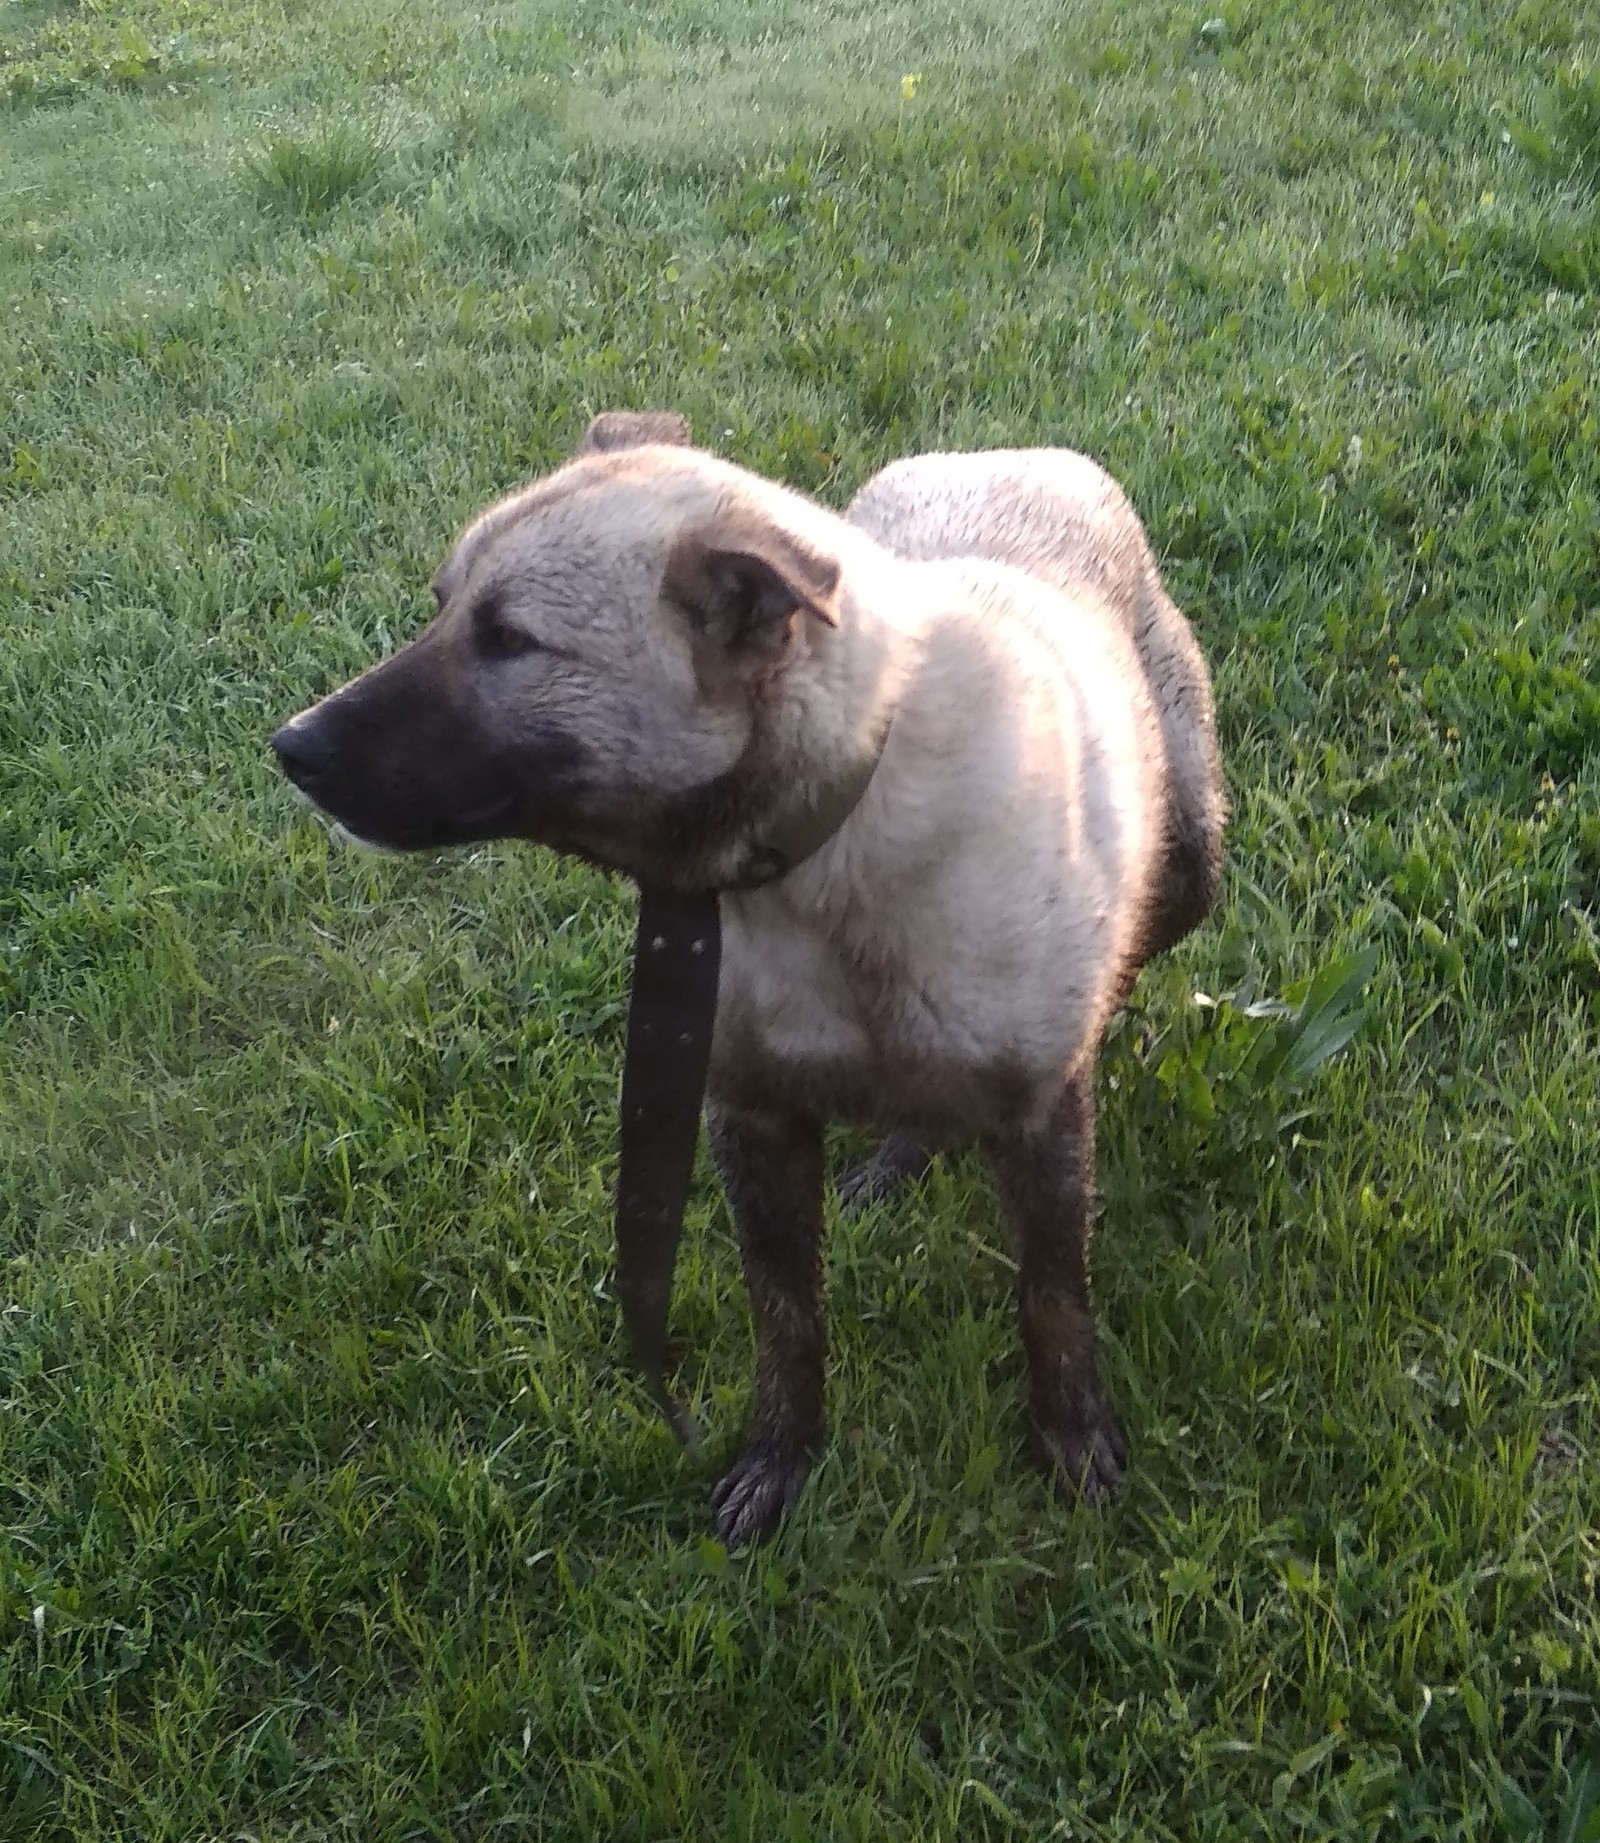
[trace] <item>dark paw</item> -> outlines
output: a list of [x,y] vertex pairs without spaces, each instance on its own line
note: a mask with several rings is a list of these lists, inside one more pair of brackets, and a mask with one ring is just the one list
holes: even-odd
[[757,1441],[745,1450],[718,1482],[711,1493],[712,1525],[716,1538],[729,1548],[771,1536],[791,1509],[812,1463],[808,1454],[793,1446],[776,1446]]
[[1084,1395],[1068,1409],[1059,1407],[1047,1418],[1039,1417],[1040,1430],[1055,1477],[1057,1490],[1095,1508],[1109,1502],[1122,1485],[1130,1450],[1119,1423],[1105,1396],[1097,1390]]
[[853,1217],[871,1205],[884,1200],[923,1177],[932,1163],[932,1154],[922,1142],[898,1132],[885,1138],[870,1158],[846,1171],[836,1184],[837,1205],[841,1217]]

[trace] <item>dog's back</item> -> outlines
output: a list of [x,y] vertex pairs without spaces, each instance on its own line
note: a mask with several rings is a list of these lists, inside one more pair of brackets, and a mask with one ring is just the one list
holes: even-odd
[[1097,601],[1124,624],[1133,639],[1159,717],[1165,758],[1165,848],[1159,900],[1151,921],[1150,951],[1168,948],[1199,924],[1218,895],[1224,806],[1208,668],[1186,619],[1165,592],[1140,520],[1120,487],[1093,460],[1067,449],[1036,449],[964,453],[932,453],[895,462],[870,479],[851,503],[846,517],[893,551],[912,560],[976,556],[1020,567],[1050,583],[1076,602]]

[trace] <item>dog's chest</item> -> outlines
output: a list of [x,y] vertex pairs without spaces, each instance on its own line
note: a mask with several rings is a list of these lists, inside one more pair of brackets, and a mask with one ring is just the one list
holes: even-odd
[[989,1114],[1013,1104],[1028,1080],[1016,1069],[1018,1047],[1004,1019],[986,1017],[982,993],[965,988],[958,966],[935,967],[920,960],[914,944],[881,929],[873,937],[794,924],[751,928],[725,915],[722,977],[711,1082],[719,1098],[796,1106],[824,1118],[955,1131],[980,1127]]

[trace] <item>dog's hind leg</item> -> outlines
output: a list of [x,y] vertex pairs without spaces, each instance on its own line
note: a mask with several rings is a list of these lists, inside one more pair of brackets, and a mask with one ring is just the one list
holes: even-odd
[[1053,1107],[1027,1128],[990,1142],[989,1149],[1017,1236],[1019,1319],[1029,1367],[1031,1408],[1061,1486],[1074,1489],[1089,1504],[1107,1500],[1121,1483],[1128,1455],[1127,1443],[1098,1375],[1088,1262],[1095,1158],[1093,1065],[1067,1079]]
[[729,1546],[771,1534],[791,1507],[823,1441],[825,1332],[821,1260],[823,1161],[821,1125],[802,1115],[741,1109],[711,1101],[706,1110],[709,1143],[732,1216],[750,1301],[756,1348],[756,1401],[743,1450],[712,1492],[714,1533]]
[[891,1133],[883,1139],[870,1158],[850,1168],[840,1176],[836,1186],[837,1205],[841,1216],[852,1217],[871,1205],[889,1198],[908,1185],[919,1181],[931,1166],[933,1155],[931,1148],[911,1134]]

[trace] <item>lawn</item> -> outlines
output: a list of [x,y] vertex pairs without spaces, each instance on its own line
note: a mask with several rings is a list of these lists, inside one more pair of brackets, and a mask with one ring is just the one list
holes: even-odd
[[[0,0],[0,1838],[41,1843],[582,1838],[1561,1839],[1600,1837],[1600,24],[1581,0],[1064,0]],[[278,721],[421,625],[429,568],[482,501],[558,460],[598,407],[679,408],[710,447],[839,503],[885,458],[926,447],[1064,442],[1100,457],[1128,487],[1212,662],[1233,808],[1226,901],[1212,925],[1145,975],[1106,1050],[1097,1276],[1107,1377],[1136,1451],[1126,1494],[1101,1516],[1055,1503],[1030,1455],[997,1206],[975,1160],[830,1235],[833,1444],[774,1544],[729,1556],[707,1540],[707,1491],[749,1401],[749,1323],[720,1201],[701,1173],[674,1313],[709,1450],[683,1455],[630,1377],[606,1274],[630,894],[600,876],[512,846],[404,862],[341,851],[275,774],[264,741]],[[1358,954],[1344,1012],[1312,1012]]]

